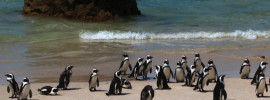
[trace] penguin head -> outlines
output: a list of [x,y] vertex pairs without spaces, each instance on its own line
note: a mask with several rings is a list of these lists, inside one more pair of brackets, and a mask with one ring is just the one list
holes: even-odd
[[159,65],[155,65],[156,70],[156,74],[158,74],[162,69],[163,68]]
[[181,66],[181,62],[179,60],[177,63],[177,66]]
[[195,69],[197,67],[195,65],[191,65],[190,67],[191,69]]
[[71,69],[75,66],[68,66],[64,69],[67,71],[73,70]]
[[247,57],[246,59],[244,59],[245,64],[246,63],[249,63],[249,61]]
[[220,77],[219,75],[217,80],[222,83],[224,84],[224,81],[225,75],[221,75]]
[[122,71],[116,71],[115,73],[115,77],[121,78],[121,75]]
[[52,88],[51,93],[57,94],[58,90],[57,88]]
[[23,80],[23,82],[29,82],[29,80],[26,76]]
[[167,59],[165,59],[164,64],[168,64],[167,65],[169,64],[169,60]]
[[182,57],[183,60],[187,60],[187,58],[184,54]]
[[93,73],[98,73],[98,70],[97,69],[93,69],[92,72]]
[[147,55],[146,57],[147,59],[151,59],[154,58],[150,55]]
[[208,62],[208,66],[213,66],[214,64],[214,63],[211,58]]
[[200,55],[201,54],[197,53],[196,52],[195,57],[200,57]]
[[141,62],[145,59],[142,58],[138,58],[138,62]]
[[121,55],[125,58],[129,56],[126,54]]
[[10,81],[14,79],[15,78],[13,74],[8,74],[4,75],[7,77],[7,80],[11,80]]
[[262,61],[260,64],[261,69],[264,70],[265,69],[267,64],[269,63]]

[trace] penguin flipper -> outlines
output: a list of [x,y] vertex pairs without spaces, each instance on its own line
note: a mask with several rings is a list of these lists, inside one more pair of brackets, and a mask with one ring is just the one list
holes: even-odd
[[150,73],[152,73],[152,66],[150,69]]
[[7,92],[10,93],[10,89],[8,85],[7,88]]
[[29,98],[32,98],[32,92],[30,88],[29,94]]
[[97,87],[99,87],[99,79],[97,77]]
[[224,100],[228,99],[227,98],[227,94],[225,90],[223,88],[222,93],[224,96]]
[[170,72],[172,76],[172,78],[174,78],[173,73],[170,67]]
[[124,63],[124,61],[121,61],[121,63],[119,69],[119,71],[122,67]]
[[203,62],[201,62],[202,67],[205,68],[205,66]]
[[240,69],[239,75],[240,74],[241,74],[244,67],[244,65],[242,65]]
[[266,83],[265,81],[265,86],[266,92],[268,92],[268,88]]
[[132,68],[130,64],[129,65],[130,72],[132,69]]

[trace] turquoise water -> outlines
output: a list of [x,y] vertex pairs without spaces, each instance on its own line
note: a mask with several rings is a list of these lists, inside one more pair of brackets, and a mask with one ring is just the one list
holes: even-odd
[[[0,0],[0,66],[5,66],[0,68],[0,77],[2,80],[4,73],[15,73],[23,76],[28,75],[29,69],[54,66],[55,67],[64,66],[68,63],[84,62],[97,63],[96,58],[109,57],[118,57],[124,52],[132,52],[154,50],[169,50],[188,52],[201,52],[197,50],[208,50],[212,51],[227,50],[242,48],[257,48],[262,46],[269,47],[270,25],[270,0],[137,0],[139,10],[143,13],[139,16],[122,18],[114,21],[102,22],[84,22],[73,20],[68,20],[60,18],[25,16],[22,14],[23,6],[23,0]],[[256,52],[255,55],[260,55],[260,52]],[[266,54],[264,56],[270,56]]]

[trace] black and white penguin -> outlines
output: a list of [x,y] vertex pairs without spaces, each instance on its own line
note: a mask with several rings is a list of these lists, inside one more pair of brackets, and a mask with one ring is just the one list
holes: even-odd
[[7,87],[7,92],[10,93],[10,90],[12,95],[11,98],[16,98],[18,96],[19,92],[19,88],[17,83],[15,79],[15,76],[12,74],[8,74],[4,75],[7,77],[8,86]]
[[114,77],[112,81],[111,82],[109,90],[106,94],[107,96],[112,95],[117,95],[122,93],[122,89],[121,80],[122,76],[121,75],[122,71],[117,71],[114,73]]
[[30,88],[30,83],[28,78],[26,76],[23,80],[23,82],[20,87],[19,94],[19,95],[18,99],[21,100],[27,100],[28,96],[30,97],[28,98],[32,98],[32,92]]
[[131,83],[127,80],[125,79],[121,79],[121,82],[122,88],[128,89],[132,89]]
[[203,89],[205,85],[208,85],[208,80],[209,72],[210,68],[209,67],[205,67],[203,70],[203,73],[201,74],[199,74],[199,79],[198,77],[197,83],[193,90],[199,89],[200,92],[204,92],[204,89]]
[[120,71],[124,72],[124,75],[126,75],[126,72],[128,68],[129,68],[131,72],[132,68],[130,64],[129,58],[127,54],[123,54],[124,59],[122,60],[120,65],[119,70]]
[[70,81],[70,78],[72,74],[72,70],[73,66],[67,66],[60,76],[59,81],[59,83],[57,87],[59,89],[65,89],[63,90],[67,89],[68,86]]
[[208,67],[210,68],[208,77],[208,81],[210,81],[210,82],[214,80],[216,82],[217,75],[218,75],[215,64],[214,63],[211,58],[208,62]]
[[89,79],[89,83],[88,81],[89,85],[89,90],[92,91],[93,91],[93,88],[95,92],[96,91],[96,87],[99,87],[99,83],[98,74],[98,70],[97,69],[93,69]]
[[222,100],[222,97],[224,97],[224,100],[228,99],[227,98],[227,92],[226,94],[224,79],[225,75],[222,75],[217,77],[217,81],[213,92],[213,100]]
[[195,72],[196,70],[196,73],[200,73],[201,67],[204,68],[205,66],[200,57],[200,55],[201,54],[197,53],[195,55],[194,63],[193,63],[196,68]]
[[252,78],[251,84],[256,83],[259,81],[259,77],[258,76],[261,72],[264,73],[265,73],[266,67],[266,65],[269,63],[262,61],[259,66],[257,70],[254,75],[253,80]]
[[168,86],[167,81],[167,80],[164,74],[162,66],[158,65],[155,65],[156,69],[156,73],[157,85],[158,89],[172,89]]
[[57,95],[58,89],[50,86],[45,86],[40,89],[38,89],[38,92],[43,95]]
[[167,81],[169,82],[171,75],[172,77],[173,79],[173,73],[171,69],[169,64],[169,60],[167,59],[165,59],[163,67],[163,71]]
[[133,77],[137,80],[137,77],[141,75],[143,68],[143,60],[145,59],[141,58],[138,58],[138,62],[137,60],[136,64],[133,69],[131,74],[127,77],[130,77],[128,78]]
[[177,83],[180,82],[184,82],[185,77],[185,73],[184,69],[181,64],[181,62],[177,62],[177,65],[175,70],[174,77]]
[[195,83],[196,75],[196,70],[195,72],[196,67],[193,65],[191,65],[190,68],[187,68],[187,72],[188,72],[186,76],[186,81],[184,85],[185,86],[193,86],[194,81]]
[[250,68],[250,62],[247,58],[245,59],[244,60],[244,61],[242,65],[241,66],[240,71],[240,75],[242,79],[246,79],[249,78]]
[[182,68],[183,66],[184,71],[187,70],[188,66],[187,61],[187,57],[184,55],[183,54],[181,61],[180,60],[181,64]]
[[152,73],[152,58],[154,58],[150,55],[147,55],[146,58],[146,62],[145,60],[144,65],[142,73],[143,79],[147,79],[147,75],[150,70],[150,73]]
[[152,86],[151,85],[147,85],[142,89],[141,94],[141,99],[139,100],[152,100],[154,97],[154,90]]
[[266,82],[266,81],[264,73],[261,72],[258,76],[259,77],[259,81],[255,84],[257,84],[256,87],[256,96],[259,97],[261,95],[263,98],[264,91],[265,89],[267,93],[268,92],[268,88]]

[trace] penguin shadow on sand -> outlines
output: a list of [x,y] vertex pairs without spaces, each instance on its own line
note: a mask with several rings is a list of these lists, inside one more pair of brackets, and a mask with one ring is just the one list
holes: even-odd
[[62,89],[59,91],[63,91],[76,90],[80,90],[82,88],[68,88],[66,89]]

